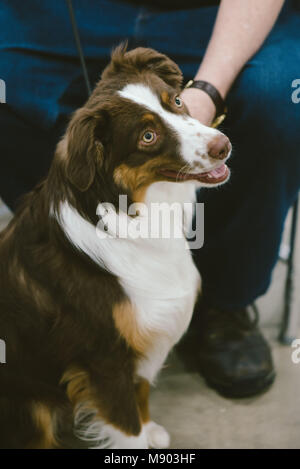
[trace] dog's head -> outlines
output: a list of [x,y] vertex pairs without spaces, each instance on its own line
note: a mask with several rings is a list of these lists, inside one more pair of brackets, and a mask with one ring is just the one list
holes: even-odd
[[72,185],[81,191],[86,191],[99,179],[109,181],[119,193],[127,193],[135,200],[140,199],[146,188],[154,182],[161,181],[180,182],[193,179],[203,186],[215,186],[227,181],[230,172],[224,162],[229,156],[231,147],[228,139],[221,132],[203,125],[195,119],[191,118],[185,105],[179,95],[181,87],[182,75],[177,65],[166,56],[151,49],[139,48],[126,52],[126,48],[120,46],[113,52],[111,61],[104,71],[100,81],[85,106],[75,112],[63,140],[60,144],[60,153],[64,153],[64,161],[66,174]]

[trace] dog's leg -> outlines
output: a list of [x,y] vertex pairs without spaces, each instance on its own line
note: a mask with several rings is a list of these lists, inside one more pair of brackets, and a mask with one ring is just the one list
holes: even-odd
[[142,424],[138,407],[133,380],[130,373],[120,365],[120,367],[107,374],[103,374],[97,371],[98,367],[93,366],[93,371],[88,371],[78,368],[71,368],[64,374],[62,382],[67,384],[67,394],[74,408],[75,418],[75,431],[78,437],[89,442],[91,447],[95,448],[130,449],[148,449],[148,444],[146,430]]
[[164,448],[168,448],[170,444],[170,438],[168,432],[161,426],[150,420],[149,403],[149,398],[150,386],[148,381],[144,379],[140,379],[136,386],[136,391],[137,401],[141,418],[143,425],[144,430],[146,431],[147,439],[149,447],[154,448],[160,449]]
[[17,400],[0,397],[0,449],[53,449],[59,447],[56,436],[56,414],[55,410],[44,403],[36,401],[32,402],[20,398]]

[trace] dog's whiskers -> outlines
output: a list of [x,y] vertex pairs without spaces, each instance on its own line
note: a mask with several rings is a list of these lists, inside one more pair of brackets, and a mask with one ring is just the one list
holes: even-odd
[[178,182],[178,179],[180,176],[182,174],[187,176],[188,174],[189,169],[191,169],[191,165],[188,163],[186,163],[179,171],[177,174],[176,178],[176,182]]

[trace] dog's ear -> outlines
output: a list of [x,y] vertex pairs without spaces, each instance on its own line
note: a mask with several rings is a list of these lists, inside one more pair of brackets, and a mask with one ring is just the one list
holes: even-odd
[[66,165],[66,173],[69,180],[76,188],[83,192],[89,188],[94,180],[97,169],[100,169],[103,163],[104,155],[104,147],[100,140],[101,130],[104,131],[107,123],[107,114],[105,110],[95,112],[81,107],[73,116],[66,133],[66,157],[65,161]]
[[113,51],[110,64],[107,66],[102,75],[102,79],[105,79],[122,72],[129,73],[133,73],[145,71],[152,71],[168,84],[174,88],[180,90],[183,78],[182,73],[177,64],[165,55],[154,50],[155,49],[139,47],[130,51],[126,52],[127,47],[127,43],[122,43]]
[[176,89],[180,89],[182,82],[183,78],[182,73],[177,64],[165,55],[157,52],[152,49],[146,49],[140,48],[136,50],[136,54],[138,58],[138,61],[145,62],[146,68],[152,71],[160,77],[164,82],[168,84],[172,87]]

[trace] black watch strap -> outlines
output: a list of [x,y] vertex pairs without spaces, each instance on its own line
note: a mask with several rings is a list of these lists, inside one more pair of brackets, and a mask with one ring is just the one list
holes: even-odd
[[210,97],[215,105],[216,109],[216,116],[214,121],[213,126],[216,127],[225,119],[227,110],[225,102],[218,90],[211,84],[205,81],[201,80],[191,80],[186,84],[185,88],[196,88],[201,90],[207,93]]

